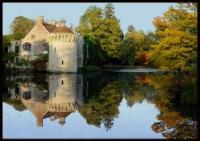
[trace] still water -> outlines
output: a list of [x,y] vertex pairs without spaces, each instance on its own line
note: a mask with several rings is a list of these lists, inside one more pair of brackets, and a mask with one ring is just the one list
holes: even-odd
[[196,81],[196,77],[189,77],[183,74],[161,73],[117,73],[106,72],[98,74],[66,74],[58,75],[38,74],[21,76],[7,76],[5,82],[6,87],[3,97],[3,138],[90,138],[136,138],[149,139],[176,138],[187,139],[192,138],[197,138],[197,102]]

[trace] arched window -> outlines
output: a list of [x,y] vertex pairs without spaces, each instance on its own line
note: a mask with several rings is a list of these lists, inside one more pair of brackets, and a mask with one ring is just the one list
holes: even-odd
[[63,86],[64,82],[64,81],[62,80],[61,82]]
[[64,65],[64,61],[62,59],[62,65]]

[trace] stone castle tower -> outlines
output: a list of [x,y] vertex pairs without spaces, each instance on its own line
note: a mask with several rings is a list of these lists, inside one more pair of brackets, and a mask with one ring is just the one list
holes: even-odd
[[77,69],[82,67],[82,42],[81,37],[77,34],[75,34],[70,32],[68,33],[51,33],[48,35],[49,49],[49,57],[48,70],[51,72],[65,72],[67,69],[67,72],[77,72]]
[[[83,40],[81,36],[77,33],[72,32],[74,31],[69,30],[66,32],[55,32],[51,33],[48,35],[49,51],[49,59],[48,70],[51,72],[65,72],[67,69],[67,72],[77,72],[77,69],[82,67],[83,52],[82,50]],[[61,28],[58,30],[62,31],[64,29],[65,25],[65,21],[64,20],[57,23],[55,26]]]

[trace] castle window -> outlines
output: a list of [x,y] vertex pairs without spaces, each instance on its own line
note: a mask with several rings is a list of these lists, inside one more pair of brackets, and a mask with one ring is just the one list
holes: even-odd
[[31,92],[29,91],[25,91],[24,90],[23,95],[22,97],[26,100],[32,99],[31,98]]
[[48,42],[46,42],[42,45],[44,46],[44,50],[47,51],[48,51],[48,46],[49,48]]
[[64,61],[62,59],[62,65],[64,65]]
[[19,46],[17,44],[15,47],[15,53],[18,54],[19,52]]
[[16,63],[19,63],[19,58],[16,58]]
[[64,81],[62,80],[61,82],[63,86],[64,82]]
[[19,94],[19,87],[16,87],[15,90],[15,94]]
[[26,41],[23,45],[23,50],[26,51],[31,51],[31,44],[27,42]]

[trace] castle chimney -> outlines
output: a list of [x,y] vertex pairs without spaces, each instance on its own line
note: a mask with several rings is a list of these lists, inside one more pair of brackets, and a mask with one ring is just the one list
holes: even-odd
[[36,24],[43,24],[43,16],[38,16],[36,19]]
[[57,22],[57,27],[64,27],[66,22],[64,19],[61,19],[61,20]]

